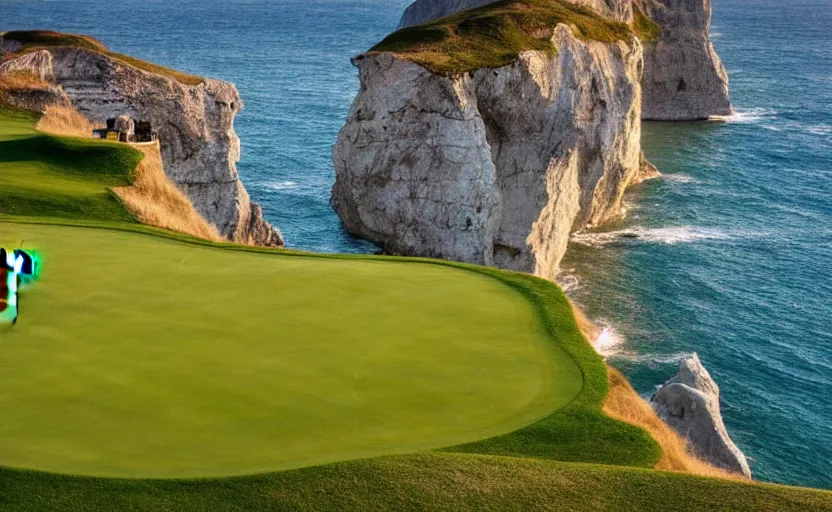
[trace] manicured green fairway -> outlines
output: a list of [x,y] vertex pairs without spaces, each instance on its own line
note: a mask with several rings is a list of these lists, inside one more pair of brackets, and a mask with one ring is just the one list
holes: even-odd
[[40,280],[22,294],[20,323],[0,333],[0,411],[0,465],[78,474],[144,477],[176,477],[242,474],[447,446],[512,432],[567,404],[582,388],[581,372],[572,358],[552,344],[531,304],[522,295],[494,278],[442,265],[258,254],[204,247],[140,234],[98,229],[0,223],[0,240],[8,246],[21,239],[41,253],[44,263]]

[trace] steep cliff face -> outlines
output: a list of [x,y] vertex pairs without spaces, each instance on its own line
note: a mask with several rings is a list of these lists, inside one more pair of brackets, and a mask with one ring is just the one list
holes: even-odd
[[751,472],[745,456],[734,443],[725,428],[721,414],[719,400],[719,388],[702,364],[697,355],[694,354],[681,362],[678,374],[666,382],[653,396],[652,401],[658,416],[688,440],[697,454],[714,465],[732,472],[738,473],[750,478]]
[[[628,23],[634,22],[634,12],[645,15],[656,24],[659,34],[644,45],[643,106],[642,114],[644,119],[677,121],[705,119],[711,116],[732,114],[727,73],[710,40],[710,25],[712,10],[711,0],[574,0],[573,3],[587,7],[607,17]],[[400,22],[399,28],[413,26],[466,10],[490,4],[496,0],[418,0],[407,8]]]
[[240,157],[240,143],[233,127],[234,118],[243,105],[233,84],[207,78],[195,85],[188,85],[162,73],[155,73],[136,68],[108,55],[82,48],[54,47],[21,56],[4,64],[6,68],[29,69],[34,73],[53,80],[77,109],[88,118],[99,123],[120,114],[128,114],[138,119],[150,121],[159,136],[165,171],[174,183],[188,195],[198,212],[218,229],[222,236],[232,241],[268,246],[282,246],[281,234],[264,220],[260,207],[252,202],[238,175],[236,164]]
[[566,25],[558,25],[551,38],[558,52],[526,51],[510,66],[447,76],[435,74],[411,62],[388,53],[373,53],[356,58],[362,86],[334,149],[336,179],[331,202],[349,230],[383,245],[391,253],[439,257],[532,272],[549,279],[555,276],[571,232],[618,216],[625,187],[644,178],[640,149],[640,112],[641,44],[636,40],[602,43],[577,39]]
[[644,12],[660,27],[661,33],[655,41],[645,43],[643,93],[644,97],[643,110],[643,119],[676,121],[706,119],[711,116],[732,114],[727,73],[710,40],[710,28],[712,9],[711,0],[643,0]]

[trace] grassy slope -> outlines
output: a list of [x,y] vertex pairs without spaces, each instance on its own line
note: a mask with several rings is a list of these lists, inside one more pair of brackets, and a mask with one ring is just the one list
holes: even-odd
[[[832,510],[829,493],[789,488],[701,479],[684,475],[670,475],[644,470],[571,464],[526,458],[508,458],[447,452],[357,461],[257,476],[228,479],[187,481],[130,480],[85,478],[0,468],[0,508],[7,510],[159,510],[365,509],[444,509],[683,510]],[[562,411],[516,433],[452,449],[459,450],[645,465],[655,456],[655,446],[643,432],[600,415],[598,402],[606,392],[603,363],[581,339],[566,300],[555,286],[529,276],[457,264],[433,263],[436,267],[462,268],[496,277],[527,296],[543,315],[544,327],[581,365],[587,384],[577,398]],[[173,241],[190,243],[189,247],[225,247],[248,253],[269,254],[274,263],[295,258],[274,258],[274,250],[212,244],[134,224],[76,219],[19,219],[35,225],[43,223],[100,226],[122,231],[154,234]],[[303,255],[310,265],[317,261],[382,262],[417,261],[391,258]],[[0,129],[6,129],[20,119],[0,111]],[[0,218],[0,232],[13,238],[8,217]],[[276,335],[286,325],[275,321],[270,325]],[[36,300],[37,287],[24,300]],[[78,314],[97,317],[81,309]]]
[[134,220],[107,187],[127,185],[134,169],[142,157],[141,153],[123,145],[75,138],[55,137],[35,131],[34,125],[38,117],[36,113],[0,106],[0,210],[3,214],[130,222]]
[[437,73],[458,73],[486,67],[502,67],[514,61],[520,52],[530,50],[555,51],[550,41],[551,29],[561,23],[569,25],[578,38],[608,42],[625,40],[633,34],[626,24],[609,20],[589,9],[577,6],[565,0],[505,0],[482,7],[466,11],[417,26],[407,28],[394,32],[370,50],[396,53]]
[[367,511],[413,510],[448,511],[470,510],[513,511],[545,510],[560,511],[697,512],[709,511],[816,512],[832,510],[832,493],[798,488],[758,484],[748,484],[638,469],[487,456],[425,453],[416,455],[380,458],[270,474],[220,480],[164,481],[93,479],[0,469],[0,510],[32,510],[95,511],[126,510],[227,511],[303,510],[326,511],[358,510]]
[[0,243],[24,239],[45,261],[39,282],[23,296],[24,315],[17,326],[2,332],[4,357],[0,367],[0,408],[6,417],[0,424],[0,461],[7,465],[103,476],[172,477],[245,474],[363,457],[436,448],[514,431],[568,404],[583,386],[580,370],[566,352],[550,342],[533,309],[523,296],[493,278],[443,265],[245,253],[179,243],[145,235],[105,230],[8,223],[0,225]]
[[110,51],[106,46],[89,36],[70,34],[39,30],[40,31],[13,31],[3,34],[4,39],[16,41],[22,44],[21,49],[13,56],[41,49],[46,49],[56,47],[65,47],[80,48],[108,56],[121,63],[141,70],[173,78],[183,84],[195,86],[203,82],[204,78],[184,73],[126,55]]

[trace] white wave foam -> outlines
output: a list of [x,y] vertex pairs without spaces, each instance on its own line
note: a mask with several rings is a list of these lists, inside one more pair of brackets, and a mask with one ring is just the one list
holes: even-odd
[[689,226],[681,226],[677,227],[653,228],[636,227],[606,232],[588,233],[575,233],[570,240],[579,244],[592,247],[599,247],[626,240],[630,240],[651,243],[659,243],[669,245],[693,242],[701,240],[716,240],[732,238],[729,234],[718,230],[706,228],[700,228]]
[[297,183],[293,181],[275,181],[269,182],[264,184],[265,187],[274,190],[283,190],[292,189],[297,187]]
[[698,182],[694,178],[688,175],[679,173],[681,174],[662,174],[662,178],[667,181],[686,184]]
[[677,364],[686,358],[692,355],[692,353],[677,353],[661,355],[657,354],[637,354],[626,352],[619,352],[612,356],[616,359],[641,364],[645,364],[649,366]]
[[721,122],[743,124],[752,124],[760,121],[773,119],[777,117],[777,112],[771,109],[761,108],[756,108],[746,111],[736,111],[734,114],[726,116],[711,116],[708,120]]
[[558,275],[556,281],[563,291],[568,294],[579,290],[583,287],[583,283],[573,269],[562,269]]
[[[598,338],[593,342],[593,346],[598,353],[604,357],[609,357],[614,356],[620,353],[625,342],[625,338],[613,328],[610,326],[604,326]],[[598,323],[603,325],[603,321]]]

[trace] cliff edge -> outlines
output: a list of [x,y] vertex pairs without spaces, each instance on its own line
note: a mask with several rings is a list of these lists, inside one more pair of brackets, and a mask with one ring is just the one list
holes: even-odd
[[[492,28],[507,18],[504,10],[480,12],[473,25],[462,13],[452,20],[451,33],[467,22],[469,33],[482,26],[481,53],[468,53],[469,41],[437,57],[431,47],[407,47],[408,33],[395,34],[367,54],[354,58],[362,84],[333,151],[336,179],[331,202],[350,232],[379,243],[390,253],[443,258],[530,272],[553,280],[572,232],[621,216],[621,199],[627,187],[656,174],[654,169],[642,159],[640,145],[642,45],[627,27],[565,2],[535,1],[532,9],[509,12],[514,19],[497,38]],[[532,48],[507,59],[504,45],[518,40]],[[447,72],[449,66],[469,67],[469,71]],[[527,28],[523,33],[511,32],[518,24]]]
[[[733,111],[731,106],[727,73],[711,42],[710,29],[712,10],[711,0],[573,0],[574,4],[591,9],[603,16],[632,25],[643,39],[644,47],[643,102],[642,117],[646,120],[680,121],[706,119],[712,116],[730,115]],[[479,8],[495,2],[495,0],[416,0],[405,10],[398,28],[405,28],[426,23],[467,10]]]
[[150,122],[159,137],[165,173],[189,198],[200,215],[216,227],[222,236],[230,241],[265,246],[283,246],[283,240],[279,232],[264,219],[260,207],[252,202],[239,177],[236,166],[240,156],[240,143],[233,126],[234,118],[243,106],[235,85],[223,81],[191,76],[112,52],[92,38],[43,31],[39,32],[10,32],[0,35],[0,48],[6,56],[0,68],[0,73],[25,72],[49,81],[53,94],[63,98],[94,123],[103,124],[106,119],[122,114]]

